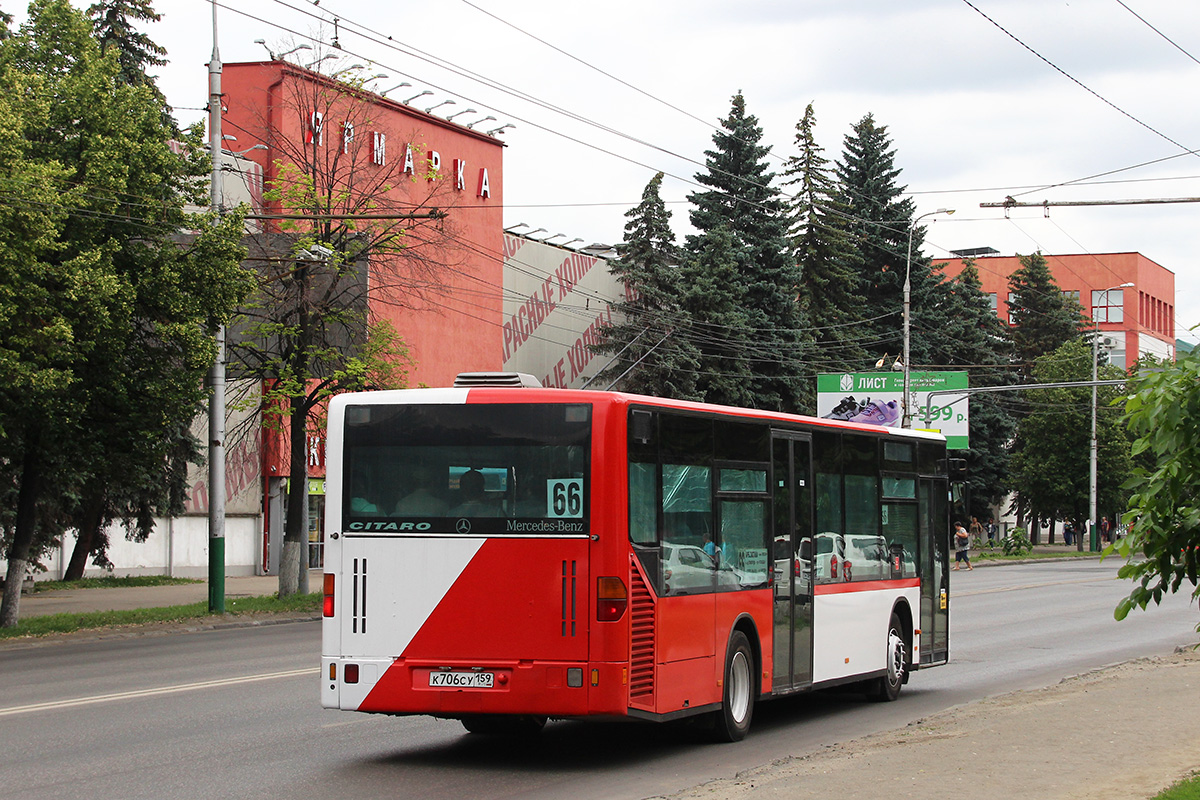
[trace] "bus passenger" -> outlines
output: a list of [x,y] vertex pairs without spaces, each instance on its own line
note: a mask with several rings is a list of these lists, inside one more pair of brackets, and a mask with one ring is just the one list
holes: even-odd
[[485,491],[485,477],[479,470],[471,469],[460,475],[459,504],[450,511],[450,516],[495,516],[497,509],[496,505],[487,499]]
[[398,502],[393,513],[396,516],[445,516],[448,505],[443,499],[436,494],[432,487],[434,480],[434,471],[426,465],[419,465],[411,471],[418,486]]

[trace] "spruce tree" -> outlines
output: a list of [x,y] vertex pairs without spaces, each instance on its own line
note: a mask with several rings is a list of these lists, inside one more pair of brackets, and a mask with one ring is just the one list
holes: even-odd
[[681,399],[699,399],[696,387],[699,354],[688,338],[689,327],[680,305],[680,255],[670,225],[670,213],[659,195],[664,174],[660,172],[646,185],[640,204],[627,212],[624,242],[619,249],[619,258],[611,262],[609,268],[625,288],[625,299],[615,304],[616,321],[602,330],[603,342],[595,348],[598,353],[612,355],[612,360],[597,377],[597,386],[604,387],[616,380],[615,388],[625,391]]
[[101,0],[89,7],[87,13],[92,22],[94,36],[100,45],[101,54],[106,55],[115,50],[119,65],[119,82],[129,86],[146,86],[153,93],[156,103],[164,109],[164,121],[171,127],[174,137],[180,134],[165,98],[147,71],[149,67],[167,65],[166,50],[134,27],[136,22],[146,23],[160,21],[161,15],[154,11],[151,0]]
[[752,367],[749,390],[752,406],[791,411],[799,409],[804,379],[797,361],[801,321],[797,299],[799,276],[787,243],[788,218],[781,195],[772,185],[776,175],[765,164],[770,148],[760,144],[763,134],[756,117],[747,114],[744,97],[739,93],[733,97],[731,111],[713,137],[715,149],[706,151],[706,170],[695,178],[710,189],[688,195],[694,207],[689,218],[699,233],[688,238],[687,249],[697,264],[711,263],[711,253],[725,249],[725,243],[712,244],[707,239],[722,227],[729,237],[730,257],[737,270],[732,277],[744,299],[744,330],[734,337],[753,343],[745,355]]
[[733,234],[727,228],[718,228],[701,238],[702,249],[688,260],[683,273],[681,303],[690,323],[687,335],[699,352],[699,370],[697,378],[697,392],[706,402],[738,406],[754,406],[758,399],[754,393],[755,373],[750,356],[755,350],[753,339],[755,334],[748,324],[749,311],[740,275],[742,267],[738,260],[739,253],[744,253]]
[[[959,275],[946,283],[945,301],[940,310],[944,325],[940,332],[943,351],[934,354],[947,366],[968,369],[971,387],[1010,385],[1016,381],[1007,365],[1010,351],[1004,324],[992,310],[987,296],[983,291],[977,267],[973,261],[967,261]],[[969,396],[969,449],[954,456],[967,458],[969,484],[971,488],[971,514],[983,520],[992,514],[990,509],[1001,501],[1007,490],[1009,469],[1008,447],[1017,422],[1008,410],[1010,400],[1006,394],[979,393]],[[924,426],[918,416],[924,409],[916,409],[914,413],[916,427]]]
[[1037,358],[1054,351],[1069,341],[1079,337],[1084,326],[1082,310],[1078,302],[1064,295],[1053,277],[1043,256],[1039,252],[1028,256],[1019,256],[1021,267],[1010,275],[1008,307],[1011,326],[1009,330],[1015,357],[1020,371],[1026,383],[1032,374],[1033,363]]
[[812,401],[816,372],[854,372],[863,368],[868,356],[860,341],[864,306],[859,296],[858,252],[849,238],[847,210],[837,184],[814,136],[815,114],[811,102],[796,127],[795,141],[798,153],[789,158],[784,171],[785,185],[795,187],[790,206],[789,242],[800,277],[799,298],[800,306],[810,326],[803,338],[806,349],[811,355],[806,361],[809,383],[805,395],[807,412],[816,411]]
[[[895,155],[885,126],[877,125],[872,115],[867,113],[844,139],[843,155],[835,167],[850,218],[848,229],[858,251],[859,287],[863,306],[870,311],[871,320],[864,326],[863,344],[873,358],[888,356],[889,360],[902,352],[903,287],[909,249],[909,230],[914,211],[914,201],[903,196],[905,188],[897,183],[901,170],[895,166]],[[920,324],[928,317],[927,311],[939,301],[929,294],[939,282],[930,275],[928,260],[920,256],[924,230],[918,227],[912,233],[911,305],[912,313],[912,362],[929,364],[931,360],[926,343],[916,330],[937,330],[936,321],[929,325]]]

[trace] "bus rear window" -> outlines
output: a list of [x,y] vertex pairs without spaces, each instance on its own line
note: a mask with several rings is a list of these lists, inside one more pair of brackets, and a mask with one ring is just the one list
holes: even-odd
[[436,533],[493,535],[565,535],[588,533],[588,463],[591,421],[590,406],[577,404],[505,404],[501,405],[364,405],[347,407],[345,424],[343,522],[347,533]]

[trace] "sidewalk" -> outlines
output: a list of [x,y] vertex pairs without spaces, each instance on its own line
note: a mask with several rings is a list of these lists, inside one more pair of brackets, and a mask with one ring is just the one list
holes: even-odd
[[778,761],[671,795],[671,800],[756,800],[836,797],[840,800],[876,800],[881,797],[968,797],[974,800],[1011,800],[1016,797],[1043,800],[1145,800],[1200,768],[1200,717],[1193,702],[1200,685],[1200,652],[1190,649],[1171,656],[1135,660],[1066,679],[1053,686],[992,697],[950,709],[919,720],[906,727],[828,746],[821,752]]

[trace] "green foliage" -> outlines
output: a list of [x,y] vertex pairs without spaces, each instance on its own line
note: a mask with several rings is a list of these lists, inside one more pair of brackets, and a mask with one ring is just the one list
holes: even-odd
[[[1090,468],[1091,388],[1031,389],[1024,394],[1032,410],[1019,422],[1018,447],[1012,457],[1013,486],[1040,517],[1081,520],[1089,518]],[[1124,507],[1126,495],[1121,486],[1132,470],[1130,445],[1120,414],[1111,404],[1119,395],[1114,387],[1100,387],[1097,391],[1097,498],[1100,511]],[[1038,383],[1090,381],[1092,373],[1092,346],[1076,338],[1034,361],[1033,378]],[[1121,371],[1113,367],[1104,367],[1100,378],[1121,378]]]
[[1200,597],[1197,569],[1200,558],[1200,350],[1180,355],[1175,363],[1164,365],[1157,371],[1147,370],[1134,375],[1130,393],[1124,398],[1125,419],[1135,439],[1132,451],[1138,462],[1124,487],[1132,493],[1122,521],[1128,525],[1128,535],[1108,548],[1127,560],[1118,573],[1137,584],[1118,606],[1114,615],[1122,620],[1134,606],[1145,608],[1150,602],[1159,603],[1165,594],[1178,592],[1186,580],[1192,586],[1191,597]]
[[1026,531],[1021,528],[1013,528],[1002,540],[1002,545],[1005,556],[1023,556],[1032,552],[1033,546],[1031,541]]

